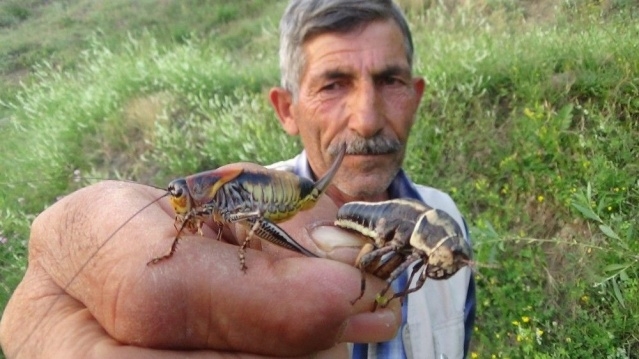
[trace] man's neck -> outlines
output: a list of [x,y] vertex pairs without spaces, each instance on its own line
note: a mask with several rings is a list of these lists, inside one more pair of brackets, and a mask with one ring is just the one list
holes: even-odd
[[326,194],[331,198],[338,208],[346,203],[354,201],[360,201],[375,202],[390,199],[387,191],[377,194],[362,196],[351,196],[340,191],[336,186],[332,185],[326,190]]

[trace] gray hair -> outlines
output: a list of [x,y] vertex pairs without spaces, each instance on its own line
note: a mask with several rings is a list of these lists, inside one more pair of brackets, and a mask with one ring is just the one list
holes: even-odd
[[294,99],[297,98],[302,74],[306,63],[303,48],[304,43],[312,37],[320,34],[333,32],[346,33],[374,21],[391,19],[397,23],[404,37],[404,45],[408,63],[412,67],[414,49],[409,26],[401,9],[391,0],[291,0],[280,22],[280,54],[281,86],[293,94]]

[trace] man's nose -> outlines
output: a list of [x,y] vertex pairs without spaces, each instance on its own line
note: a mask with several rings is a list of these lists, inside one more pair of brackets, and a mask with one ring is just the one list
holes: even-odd
[[350,108],[351,112],[349,122],[349,128],[361,136],[361,137],[368,138],[372,137],[380,132],[384,126],[384,119],[381,107],[383,101],[379,101],[377,92],[374,83],[365,82],[361,84],[353,94],[351,101]]

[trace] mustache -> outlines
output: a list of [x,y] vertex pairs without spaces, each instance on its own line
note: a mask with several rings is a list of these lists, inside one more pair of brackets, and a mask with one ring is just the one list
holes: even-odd
[[370,138],[356,137],[345,140],[341,140],[330,145],[328,149],[329,154],[333,156],[337,156],[343,146],[346,146],[346,155],[379,155],[395,153],[400,151],[403,146],[399,140],[382,135],[378,135]]

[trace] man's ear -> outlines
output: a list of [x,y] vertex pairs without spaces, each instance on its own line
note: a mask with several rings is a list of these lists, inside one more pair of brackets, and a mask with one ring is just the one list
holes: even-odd
[[426,84],[424,78],[420,77],[418,77],[413,79],[413,88],[417,96],[419,102],[421,99],[425,90]]
[[[414,95],[412,99],[412,109],[413,113],[416,113],[418,109],[426,87],[425,79],[421,77],[417,77],[412,79],[413,91]],[[415,120],[417,116],[413,116],[413,123]]]
[[273,107],[284,130],[290,135],[298,135],[299,131],[295,119],[292,94],[287,90],[281,87],[273,87],[269,93],[269,99]]

